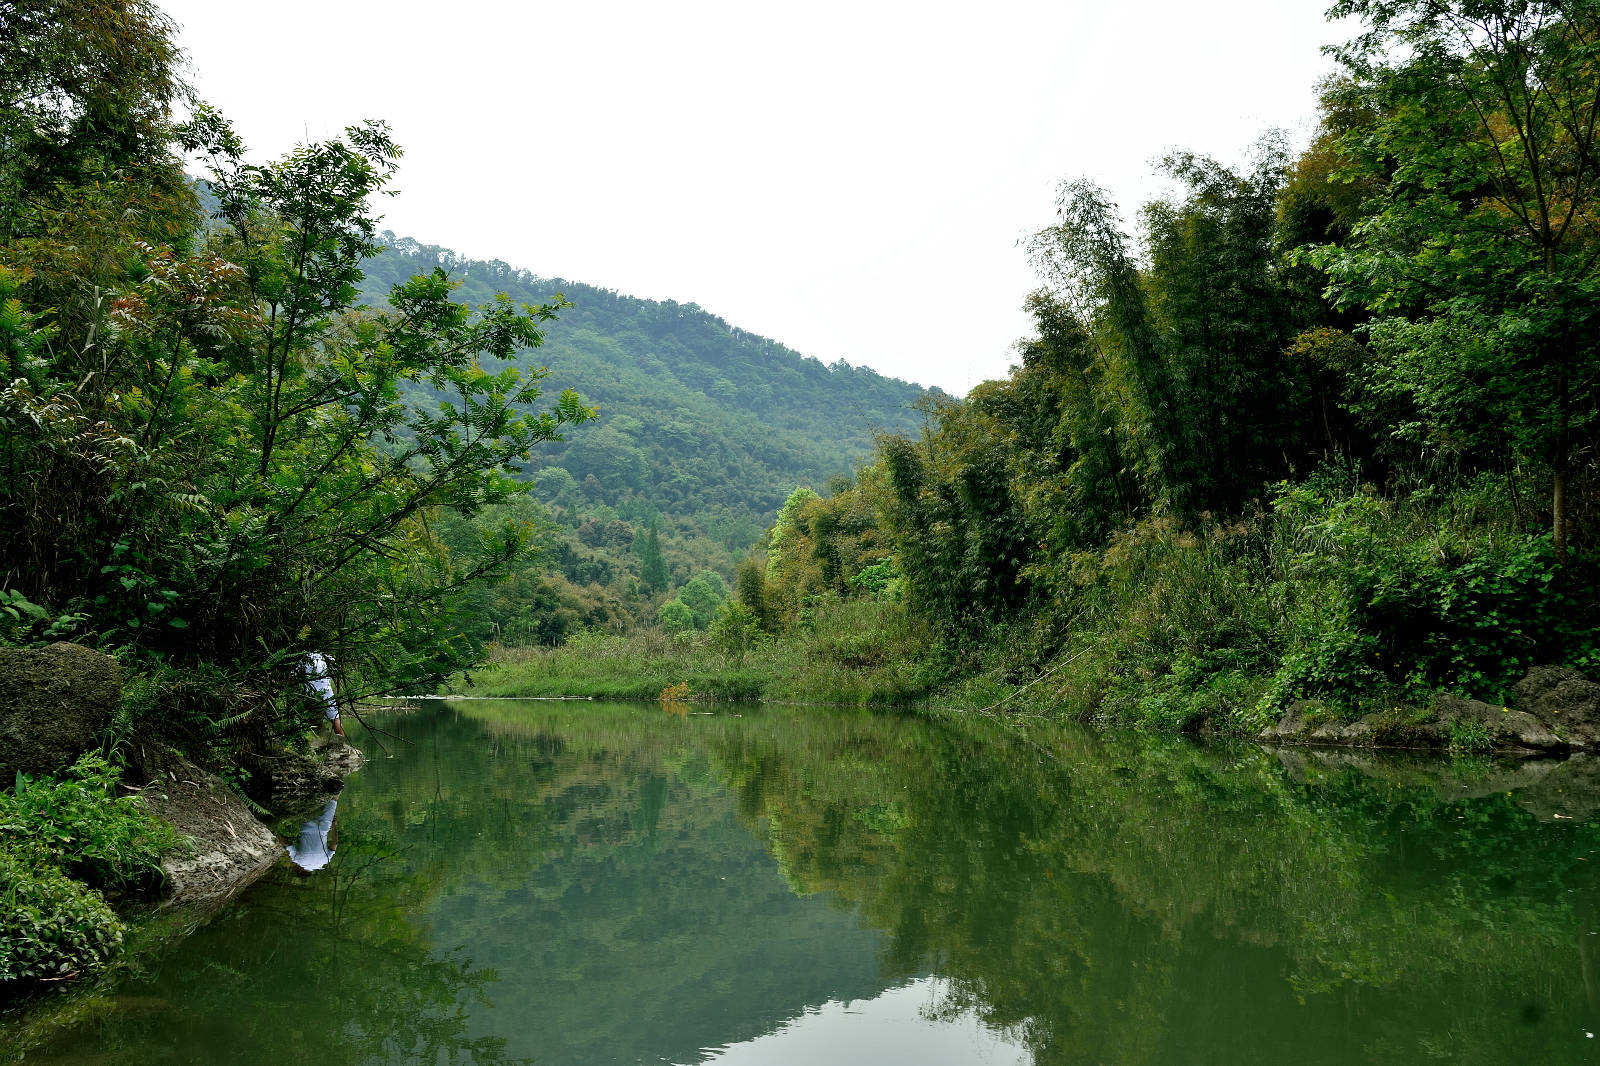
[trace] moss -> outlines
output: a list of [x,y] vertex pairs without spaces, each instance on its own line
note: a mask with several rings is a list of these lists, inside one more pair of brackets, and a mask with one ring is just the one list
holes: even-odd
[[1440,733],[1433,723],[1436,717],[1432,711],[1403,706],[1393,706],[1377,713],[1368,740],[1369,746],[1378,747],[1416,749],[1432,749],[1440,746]]

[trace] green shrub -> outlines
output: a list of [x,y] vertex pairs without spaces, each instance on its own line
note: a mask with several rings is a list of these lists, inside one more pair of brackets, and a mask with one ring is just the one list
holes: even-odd
[[102,967],[121,945],[124,928],[100,894],[69,877],[41,855],[24,848],[0,848],[0,983],[58,980]]
[[730,600],[723,604],[712,622],[709,631],[710,647],[738,661],[766,638],[757,615],[753,610],[737,600]]
[[689,632],[695,628],[694,614],[691,608],[680,600],[674,599],[661,605],[658,611],[658,623],[663,630],[669,633]]
[[1447,727],[1447,751],[1452,755],[1469,755],[1486,753],[1493,749],[1494,744],[1487,727],[1481,722],[1456,719],[1450,722]]
[[13,850],[25,849],[97,888],[150,888],[160,883],[161,877],[160,855],[178,842],[172,827],[148,814],[133,798],[117,796],[118,772],[98,754],[83,755],[63,778],[19,776],[15,791],[0,792],[0,845],[9,843]]
[[1280,704],[1296,698],[1322,696],[1348,703],[1362,693],[1387,693],[1415,699],[1442,687],[1496,702],[1535,663],[1561,663],[1590,668],[1600,660],[1599,613],[1593,586],[1593,560],[1573,557],[1563,577],[1548,536],[1520,533],[1513,524],[1482,516],[1481,485],[1448,496],[1423,491],[1397,501],[1357,493],[1343,497],[1322,493],[1310,484],[1281,493],[1274,515],[1282,540],[1295,543],[1280,568],[1279,587],[1289,609],[1289,643],[1268,699]]

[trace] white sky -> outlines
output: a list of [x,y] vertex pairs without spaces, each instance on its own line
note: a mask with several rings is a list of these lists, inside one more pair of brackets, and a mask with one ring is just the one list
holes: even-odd
[[255,156],[274,155],[368,117],[387,119],[407,153],[383,225],[430,244],[644,297],[691,302],[830,364],[838,359],[958,393],[1008,370],[1013,342],[1029,330],[1021,302],[1036,283],[1017,240],[1052,221],[1055,188],[1063,178],[1089,177],[1111,190],[1127,213],[1161,189],[1150,164],[1178,147],[1236,160],[1266,127],[1282,127],[1303,144],[1315,115],[1314,82],[1331,67],[1318,48],[1350,35],[1322,19],[1330,0],[991,0],[987,3],[712,0],[584,0],[562,5],[481,0],[277,0],[268,6],[209,0],[159,0],[180,25],[199,91],[229,116]]

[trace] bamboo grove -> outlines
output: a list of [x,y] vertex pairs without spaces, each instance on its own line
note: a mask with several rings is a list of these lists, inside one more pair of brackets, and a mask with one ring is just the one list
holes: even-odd
[[1062,184],[1057,219],[1028,242],[1042,285],[1028,300],[1035,326],[1008,378],[979,385],[964,401],[929,403],[922,433],[884,437],[874,462],[831,494],[797,493],[770,532],[761,606],[801,625],[829,600],[888,596],[938,633],[943,685],[980,675],[1005,684],[1042,682],[1033,694],[1057,709],[1179,726],[1256,727],[1291,700],[1311,698],[1345,710],[1417,700],[1442,687],[1497,700],[1533,663],[1600,664],[1595,566],[1600,382],[1600,155],[1600,7],[1590,2],[1346,0],[1329,14],[1360,19],[1364,32],[1336,50],[1340,73],[1323,83],[1321,122],[1311,146],[1295,154],[1280,135],[1264,136],[1243,166],[1176,152],[1161,165],[1174,193],[1142,208],[1131,236],[1109,195],[1085,179]]

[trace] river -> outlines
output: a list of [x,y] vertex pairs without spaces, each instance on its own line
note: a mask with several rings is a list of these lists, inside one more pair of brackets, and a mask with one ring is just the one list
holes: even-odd
[[1341,760],[977,718],[926,719],[813,709],[468,701],[385,711],[373,720],[387,735],[351,730],[371,759],[336,802],[282,825],[311,872],[283,863],[193,934],[143,956],[116,992],[83,1005],[26,1063],[255,1063],[852,1064],[1571,1063],[1599,1060],[1600,826],[1577,774],[1558,766],[1500,787],[1506,770],[1489,762],[1442,764]]

